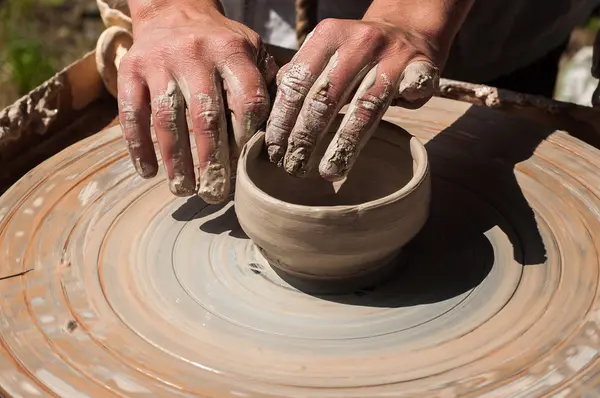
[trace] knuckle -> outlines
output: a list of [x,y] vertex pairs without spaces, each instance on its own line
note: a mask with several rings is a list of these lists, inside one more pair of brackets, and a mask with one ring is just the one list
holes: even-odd
[[299,73],[292,68],[284,75],[282,79],[278,90],[283,98],[292,103],[297,103],[301,101],[308,93],[309,89],[305,76]]
[[342,21],[337,19],[331,18],[326,18],[319,23],[316,28],[315,33],[326,36],[338,34],[337,33],[341,27]]
[[268,121],[267,130],[265,138],[267,145],[275,143],[281,145],[285,143],[293,127],[293,123],[290,122],[284,118],[277,116],[273,117]]
[[160,124],[168,123],[170,124],[175,122],[177,119],[179,111],[175,106],[171,106],[162,101],[157,101],[154,113],[154,117]]
[[328,102],[321,99],[312,99],[310,105],[310,112],[312,116],[318,118],[322,118],[328,116],[330,113],[331,104]]
[[143,68],[145,57],[140,54],[132,52],[128,52],[123,58],[120,63],[119,70],[120,74],[125,75],[129,75],[140,72]]
[[207,135],[212,135],[220,129],[221,125],[221,112],[217,108],[207,107],[209,108],[199,109],[195,110],[191,116],[193,124],[197,126],[196,133],[199,133]]
[[355,36],[358,43],[356,44],[362,48],[378,48],[384,45],[387,41],[385,33],[379,28],[370,24],[364,24],[359,27],[355,33]]
[[119,113],[121,126],[122,126],[126,135],[132,130],[139,128],[142,120],[141,110],[130,107],[121,107]]
[[356,104],[357,108],[362,109],[370,113],[375,113],[383,109],[387,102],[389,96],[384,95],[378,96],[371,94],[365,94],[357,99],[357,103]]
[[317,138],[315,134],[308,131],[302,130],[296,130],[291,133],[290,139],[290,147],[292,150],[296,148],[300,148],[311,149],[315,146],[316,142],[316,138]]
[[221,67],[242,64],[247,64],[249,60],[250,62],[255,63],[253,59],[249,58],[249,54],[251,54],[249,47],[246,47],[247,43],[245,44],[240,44],[230,45],[219,51],[227,51],[220,53],[220,57],[218,63]]
[[269,100],[268,95],[258,92],[254,95],[246,96],[242,99],[242,108],[245,113],[264,113],[269,107]]
[[319,118],[326,117],[330,115],[334,106],[337,102],[339,97],[336,95],[335,90],[329,85],[320,87],[320,88],[314,91],[308,101],[309,105],[309,110],[311,114],[315,117]]
[[206,41],[203,37],[193,34],[188,36],[180,43],[176,46],[178,51],[189,51],[190,54],[194,54],[196,55],[203,54],[206,48]]
[[252,45],[244,36],[238,35],[233,34],[220,37],[215,41],[216,48],[221,49],[229,53],[234,55],[239,54],[247,54],[252,47]]

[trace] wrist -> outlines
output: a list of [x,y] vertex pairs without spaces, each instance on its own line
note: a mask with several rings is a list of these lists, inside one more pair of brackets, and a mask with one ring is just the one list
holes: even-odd
[[407,31],[418,38],[424,40],[431,48],[439,62],[444,63],[455,37],[463,23],[475,0],[374,0],[362,20],[387,23]]
[[182,12],[188,14],[208,14],[216,12],[223,15],[225,13],[219,0],[128,0],[129,7],[133,24],[136,25],[136,22],[142,22],[163,16],[167,12],[172,10]]

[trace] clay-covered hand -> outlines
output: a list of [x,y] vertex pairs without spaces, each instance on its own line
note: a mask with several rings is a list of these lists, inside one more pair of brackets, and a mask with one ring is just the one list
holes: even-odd
[[[143,178],[153,178],[158,172],[158,163],[150,132],[150,118],[152,117],[159,148],[168,177],[171,192],[178,196],[198,195],[208,203],[220,203],[229,196],[231,163],[235,163],[241,148],[268,116],[269,102],[267,86],[277,73],[277,66],[265,50],[258,35],[247,27],[225,17],[218,1],[196,0],[171,1],[151,0],[130,0],[134,40],[133,45],[120,64],[118,80],[119,117],[131,157],[137,171]],[[192,123],[199,164],[197,188],[186,113],[187,108]],[[226,107],[231,111],[231,124],[227,124]]]
[[[439,78],[439,70],[445,62],[450,45],[471,2],[458,0],[412,0],[408,1],[376,0],[361,21],[329,19],[322,21],[308,37],[294,58],[278,72],[278,90],[267,126],[265,139],[270,160],[283,167],[288,173],[302,178],[319,160],[312,156],[318,141],[327,130],[337,113],[351,99],[347,114],[337,132],[320,161],[319,174],[330,182],[343,179],[351,169],[361,149],[369,138],[392,101],[407,108],[417,108],[425,104],[436,90]],[[461,6],[452,8],[453,1]]]

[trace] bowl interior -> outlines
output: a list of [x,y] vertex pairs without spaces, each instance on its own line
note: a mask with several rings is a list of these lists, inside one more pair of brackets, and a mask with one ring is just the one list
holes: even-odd
[[311,160],[311,171],[303,178],[294,177],[269,161],[264,144],[264,138],[256,142],[261,148],[249,151],[246,165],[249,178],[257,187],[268,195],[287,203],[306,206],[331,206],[356,205],[382,198],[400,190],[411,180],[417,167],[410,152],[410,135],[402,130],[385,128],[381,127],[366,144],[345,181],[334,183],[325,180],[318,174],[318,163],[336,132],[329,132],[323,138]]

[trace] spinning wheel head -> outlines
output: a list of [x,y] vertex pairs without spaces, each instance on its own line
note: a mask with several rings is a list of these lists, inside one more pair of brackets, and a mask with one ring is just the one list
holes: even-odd
[[544,396],[579,397],[599,391],[600,319],[598,245],[600,230],[600,155],[596,150],[561,133],[491,111],[436,99],[417,112],[395,111],[387,116],[425,143],[431,168],[431,214],[423,228],[401,251],[396,269],[380,284],[345,294],[320,294],[282,278],[241,230],[232,201],[221,207],[172,196],[164,179],[141,180],[133,170],[117,129],[110,129],[75,145],[37,167],[0,198],[0,395],[9,397],[66,396],[91,397],[117,396],[290,397],[540,397]]

